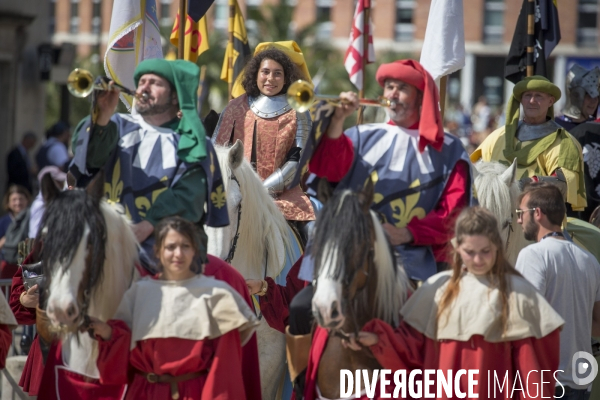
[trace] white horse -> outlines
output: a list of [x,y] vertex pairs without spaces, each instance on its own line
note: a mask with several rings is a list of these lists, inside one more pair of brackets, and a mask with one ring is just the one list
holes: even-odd
[[[44,275],[49,282],[47,289],[47,314],[53,327],[72,332],[86,314],[104,321],[112,318],[125,292],[139,275],[135,267],[138,257],[138,243],[123,212],[119,212],[116,205],[110,205],[104,199],[104,179],[101,171],[85,190],[77,189],[60,192],[49,179],[41,184],[47,206],[42,222]],[[87,377],[99,379],[99,372],[97,368],[98,343],[87,334],[67,333],[62,336],[62,356],[67,368]]]
[[[485,162],[481,161],[475,164],[476,173],[475,184],[478,200],[481,206],[489,209],[498,219],[499,227],[505,246],[507,258],[511,265],[515,265],[518,254],[522,248],[532,243],[524,238],[522,227],[517,221],[515,210],[519,207],[517,202],[520,191],[516,177],[517,166],[516,159],[509,168],[498,162]],[[600,230],[587,222],[573,218],[569,218],[566,225],[566,230],[571,236],[574,242],[590,252],[600,259],[593,243],[600,243]]]
[[[239,140],[230,148],[216,146],[216,151],[224,182],[230,225],[222,228],[205,227],[208,237],[208,253],[227,260],[247,279],[263,279],[267,276],[271,277],[278,283],[284,285],[287,273],[300,254],[299,246],[291,229],[268,192],[248,161],[244,159],[243,143]],[[257,333],[262,394],[263,400],[276,398],[287,369],[285,365],[285,338],[282,333],[269,327],[268,323],[262,317]]]

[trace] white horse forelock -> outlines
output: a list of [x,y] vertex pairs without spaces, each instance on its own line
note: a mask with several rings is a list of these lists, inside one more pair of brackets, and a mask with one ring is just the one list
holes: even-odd
[[[236,170],[232,172],[228,160],[229,148],[225,147],[215,146],[224,182],[225,192],[231,186],[231,178],[234,174],[239,183],[242,196],[242,209],[237,246],[234,257],[231,263],[247,278],[262,278],[264,274],[265,251],[259,251],[264,248],[267,253],[267,276],[274,277],[278,276],[285,264],[285,250],[282,251],[281,244],[283,244],[283,249],[291,248],[290,239],[288,235],[289,227],[281,212],[271,197],[265,189],[262,182],[248,161],[244,159],[241,164]],[[237,214],[230,215],[230,226],[225,228],[235,230],[237,221]],[[229,249],[230,243],[223,243],[222,245]],[[247,277],[243,269],[249,269]]]

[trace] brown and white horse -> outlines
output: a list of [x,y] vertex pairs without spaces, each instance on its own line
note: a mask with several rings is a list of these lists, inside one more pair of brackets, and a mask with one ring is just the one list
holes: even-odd
[[340,397],[340,369],[361,370],[373,370],[381,367],[368,349],[357,351],[344,348],[341,341],[348,333],[357,333],[365,323],[377,317],[394,327],[398,326],[401,307],[407,298],[408,280],[403,268],[396,263],[392,248],[376,215],[370,208],[373,200],[373,186],[370,181],[362,192],[356,193],[346,190],[332,195],[327,183],[322,180],[319,185],[319,198],[325,204],[316,222],[311,253],[314,260],[315,291],[312,303],[312,310],[319,325],[329,330],[329,338],[319,363],[317,385],[322,397],[334,399]]
[[112,318],[125,292],[139,275],[135,267],[138,257],[138,244],[126,218],[119,205],[107,203],[104,199],[104,180],[102,170],[91,182],[86,189],[58,190],[50,179],[41,183],[46,206],[40,231],[43,246],[41,254],[45,279],[40,297],[40,308],[45,309],[53,328],[62,333],[62,353],[64,362],[70,370],[98,380],[99,374],[96,363],[98,353],[97,342],[87,334],[77,333],[77,329],[86,315],[106,321]]

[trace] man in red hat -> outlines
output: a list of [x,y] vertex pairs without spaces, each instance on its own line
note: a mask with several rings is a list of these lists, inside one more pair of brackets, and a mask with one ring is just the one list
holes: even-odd
[[343,132],[343,123],[359,106],[357,94],[350,92],[341,93],[340,97],[348,101],[336,109],[327,131],[312,158],[308,169],[315,175],[339,183],[338,187],[356,189],[361,188],[367,178],[371,177],[375,182],[376,202],[371,207],[386,219],[384,227],[397,251],[410,278],[416,281],[423,281],[444,268],[451,258],[447,246],[453,235],[453,225],[459,212],[471,203],[472,183],[471,165],[467,154],[457,137],[444,133],[440,111],[438,90],[432,77],[416,60],[401,60],[379,66],[376,77],[383,90],[383,96],[396,104],[386,110],[389,117],[389,123],[360,125]]
[[[372,209],[385,219],[384,227],[408,275],[417,285],[439,271],[446,269],[451,256],[448,250],[450,239],[454,236],[453,227],[459,212],[472,202],[472,166],[466,152],[458,138],[444,133],[439,106],[439,94],[433,78],[416,60],[400,60],[395,62],[381,65],[377,73],[377,81],[384,90],[383,96],[394,102],[394,106],[386,109],[390,122],[355,126],[343,132],[344,120],[360,107],[357,95],[351,92],[340,93],[340,97],[347,101],[336,109],[329,125],[310,161],[309,194],[315,195],[316,178],[325,178],[339,189],[361,189],[367,179],[372,179],[376,193]],[[309,348],[311,340],[309,317],[311,313],[312,286],[297,293],[289,307],[289,329],[286,333],[288,344],[296,348]],[[312,281],[312,264],[306,261],[301,267],[299,278]],[[306,366],[291,359],[295,369],[300,371]],[[325,343],[313,343],[314,347]]]

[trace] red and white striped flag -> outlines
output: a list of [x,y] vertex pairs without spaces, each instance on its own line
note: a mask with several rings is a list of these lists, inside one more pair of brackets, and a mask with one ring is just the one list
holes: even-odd
[[[352,29],[350,36],[349,46],[346,53],[344,63],[345,67],[349,74],[350,81],[356,86],[358,90],[362,90],[363,82],[362,60],[365,55],[364,46],[363,31],[365,27],[364,19],[365,13],[365,8],[370,8],[370,0],[358,0],[354,17]],[[372,32],[373,30],[371,22],[369,17],[366,34],[368,35],[368,53],[364,64],[373,63],[375,60]]]

